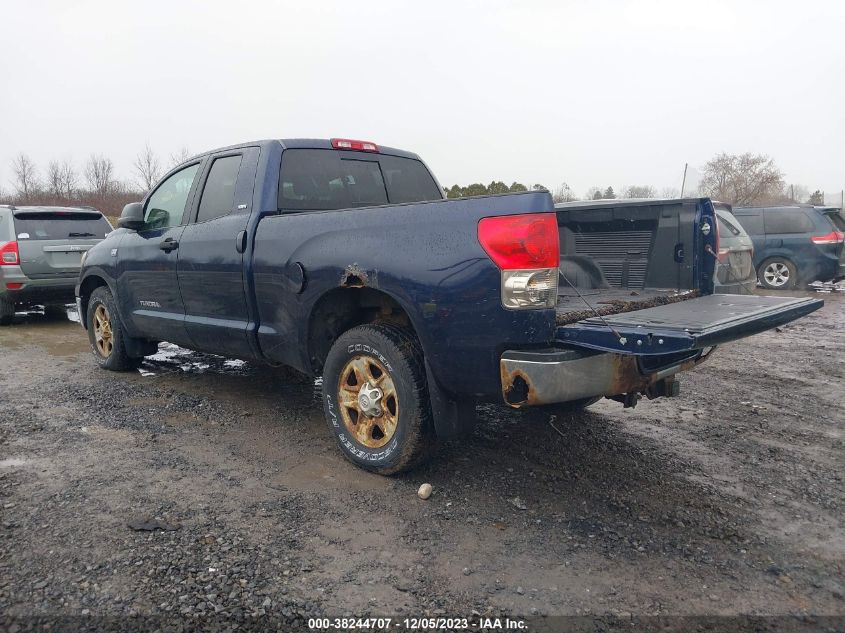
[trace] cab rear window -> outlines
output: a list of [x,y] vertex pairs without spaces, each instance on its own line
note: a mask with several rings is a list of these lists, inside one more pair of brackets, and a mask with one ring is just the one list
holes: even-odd
[[281,166],[279,200],[279,208],[283,210],[324,210],[414,202],[443,199],[440,189],[424,165],[415,159],[361,152],[313,149],[289,149],[284,152]]
[[48,213],[39,212],[35,213],[19,212],[14,215],[14,224],[16,239],[21,240],[50,240],[73,239],[102,239],[113,229],[108,222],[102,215],[82,212]]

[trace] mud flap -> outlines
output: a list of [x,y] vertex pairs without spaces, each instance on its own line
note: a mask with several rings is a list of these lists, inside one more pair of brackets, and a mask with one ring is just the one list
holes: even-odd
[[436,435],[440,439],[447,439],[467,435],[472,431],[475,421],[475,402],[471,400],[454,400],[438,384],[427,360],[425,360],[426,376]]
[[135,358],[140,358],[158,353],[158,344],[147,340],[125,336],[124,339],[124,346],[128,357]]
[[603,317],[594,316],[556,329],[556,339],[561,343],[603,351],[644,356],[668,354],[713,346],[746,337],[792,321],[821,308],[825,303],[820,299],[742,295],[708,295],[681,302]]

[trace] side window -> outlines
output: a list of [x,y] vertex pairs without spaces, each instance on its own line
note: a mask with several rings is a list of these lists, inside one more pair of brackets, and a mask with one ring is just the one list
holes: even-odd
[[181,170],[172,175],[161,184],[148,199],[145,210],[145,229],[160,229],[181,225],[189,193],[200,165],[197,163]]
[[197,215],[197,222],[203,222],[227,215],[232,211],[237,181],[242,159],[242,155],[234,155],[215,159],[209,172],[203,191]]
[[813,222],[802,212],[778,212],[765,214],[765,225],[767,234],[790,234],[810,232],[813,230]]
[[738,221],[749,235],[764,235],[763,218],[761,215],[735,215]]

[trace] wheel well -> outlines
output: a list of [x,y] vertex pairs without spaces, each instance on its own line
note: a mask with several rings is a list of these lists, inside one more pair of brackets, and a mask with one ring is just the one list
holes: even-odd
[[86,278],[82,283],[80,287],[80,305],[82,313],[79,315],[80,321],[87,330],[86,317],[90,297],[94,290],[99,287],[107,286],[106,282],[103,278],[93,275]]
[[772,255],[767,257],[761,262],[760,266],[761,268],[767,263],[773,260],[782,260],[787,262],[795,266],[794,261],[790,257],[782,255]]
[[407,313],[393,297],[381,291],[370,288],[344,287],[331,290],[320,298],[312,311],[309,323],[308,348],[311,367],[315,374],[320,373],[330,348],[336,339],[344,332],[358,325],[380,321],[392,322],[412,332],[413,326]]

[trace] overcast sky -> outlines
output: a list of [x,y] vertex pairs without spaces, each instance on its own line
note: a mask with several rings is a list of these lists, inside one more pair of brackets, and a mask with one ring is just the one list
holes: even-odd
[[769,153],[792,182],[831,191],[845,187],[845,1],[561,2],[315,1],[277,2],[206,0],[197,2],[26,1],[4,3],[0,43],[0,188],[10,192],[11,159],[24,151],[43,168],[50,159],[72,159],[79,168],[92,151],[113,158],[120,178],[131,179],[133,158],[147,142],[164,158],[186,146],[193,152],[259,138],[346,136],[419,152],[444,185],[499,180],[541,183],[551,188],[566,180],[579,194],[594,186],[641,184],[679,188],[685,161],[697,167],[719,151]]

